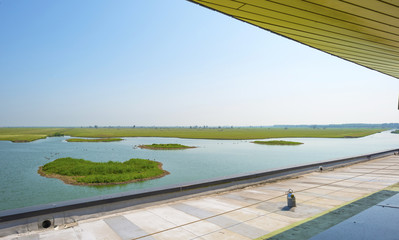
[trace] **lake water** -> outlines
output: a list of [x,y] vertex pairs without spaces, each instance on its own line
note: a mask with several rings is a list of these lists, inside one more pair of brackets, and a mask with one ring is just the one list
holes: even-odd
[[[17,208],[48,203],[135,190],[147,189],[233,175],[314,162],[331,160],[399,148],[399,134],[392,134],[388,131],[361,138],[335,139],[311,138],[288,138],[283,140],[301,141],[304,145],[294,146],[273,146],[253,144],[248,140],[211,140],[164,138],[126,138],[120,142],[96,143],[71,143],[64,141],[69,137],[54,137],[27,143],[14,143],[0,140],[0,210]],[[46,178],[39,175],[36,170],[41,166],[60,157],[67,157],[80,158],[97,162],[116,161],[124,161],[134,158],[141,158],[159,161],[170,174],[162,178],[139,183],[101,187],[68,185],[57,179]],[[182,150],[151,150],[136,148],[134,146],[154,143],[177,143],[190,146],[196,146],[197,148]]]

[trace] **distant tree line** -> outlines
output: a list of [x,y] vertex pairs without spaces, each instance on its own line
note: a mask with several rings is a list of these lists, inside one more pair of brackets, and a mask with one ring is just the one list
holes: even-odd
[[399,128],[399,123],[392,123],[372,124],[356,123],[352,123],[350,124],[338,124],[318,125],[275,125],[272,127],[279,128],[383,128],[390,129]]
[[386,123],[378,124],[356,123],[352,123],[348,124],[337,124],[319,125],[315,124],[309,125],[284,125],[262,126],[230,126],[232,125],[226,126],[206,126],[208,125],[200,126],[196,125],[190,126],[138,126],[134,125],[128,126],[97,126],[99,125],[88,126],[88,128],[150,128],[161,129],[176,128],[205,129],[238,128],[282,128],[286,129],[291,128],[312,128],[316,129],[333,128],[377,128],[392,129],[399,128],[399,123]]

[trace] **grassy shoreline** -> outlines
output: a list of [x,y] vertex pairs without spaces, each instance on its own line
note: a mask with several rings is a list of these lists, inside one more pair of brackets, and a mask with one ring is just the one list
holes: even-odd
[[328,128],[324,129],[318,128],[247,128],[243,127],[241,128],[203,128],[199,129],[181,128],[0,128],[0,140],[16,142],[28,142],[53,136],[62,135],[74,137],[91,138],[112,138],[135,137],[158,137],[179,138],[202,139],[235,140],[268,139],[266,138],[353,138],[366,136],[383,131],[388,129],[362,128]]
[[192,146],[187,146],[179,144],[154,144],[150,145],[139,145],[138,147],[143,149],[158,150],[182,150],[184,149],[197,148]]
[[87,160],[70,158],[60,158],[39,167],[38,172],[41,176],[60,179],[66,184],[77,185],[85,185],[89,186],[96,185],[108,185],[125,184],[129,183],[149,180],[159,178],[169,174],[169,172],[162,169],[162,163],[145,159],[133,159],[123,162],[115,162],[111,161],[107,162],[92,162]]
[[301,145],[304,143],[300,142],[288,141],[276,140],[272,140],[274,141],[253,141],[252,143],[264,145],[291,145],[289,146],[296,145]]
[[110,142],[121,141],[124,139],[120,138],[93,138],[89,139],[85,138],[71,138],[66,140],[68,142]]

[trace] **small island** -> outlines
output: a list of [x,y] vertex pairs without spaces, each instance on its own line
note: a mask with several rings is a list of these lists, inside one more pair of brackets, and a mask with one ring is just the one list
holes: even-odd
[[134,159],[134,158],[124,162],[115,162],[111,161],[107,162],[94,162],[82,159],[66,158],[60,158],[39,167],[38,173],[42,176],[50,178],[56,178],[62,180],[64,183],[74,185],[108,185],[123,184],[159,178],[169,174],[169,172],[162,169],[162,163],[145,159]]
[[193,148],[197,148],[192,146],[187,146],[179,144],[153,144],[151,145],[139,145],[138,147],[143,149],[160,150],[179,150]]
[[277,140],[273,140],[271,141],[253,141],[252,143],[268,145],[300,145],[304,143],[299,142],[287,141]]
[[124,139],[120,138],[72,138],[65,140],[68,142],[108,142],[121,141]]
[[394,134],[399,134],[399,130],[395,130],[393,131],[390,132]]

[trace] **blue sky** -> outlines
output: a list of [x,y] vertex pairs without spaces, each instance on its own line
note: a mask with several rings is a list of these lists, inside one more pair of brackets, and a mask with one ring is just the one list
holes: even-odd
[[398,122],[399,113],[397,109],[399,80],[351,63],[183,0],[110,1],[92,0],[81,1],[23,0],[2,0],[0,4],[0,126],[42,126],[135,125],[139,126],[240,125],[365,123]]

